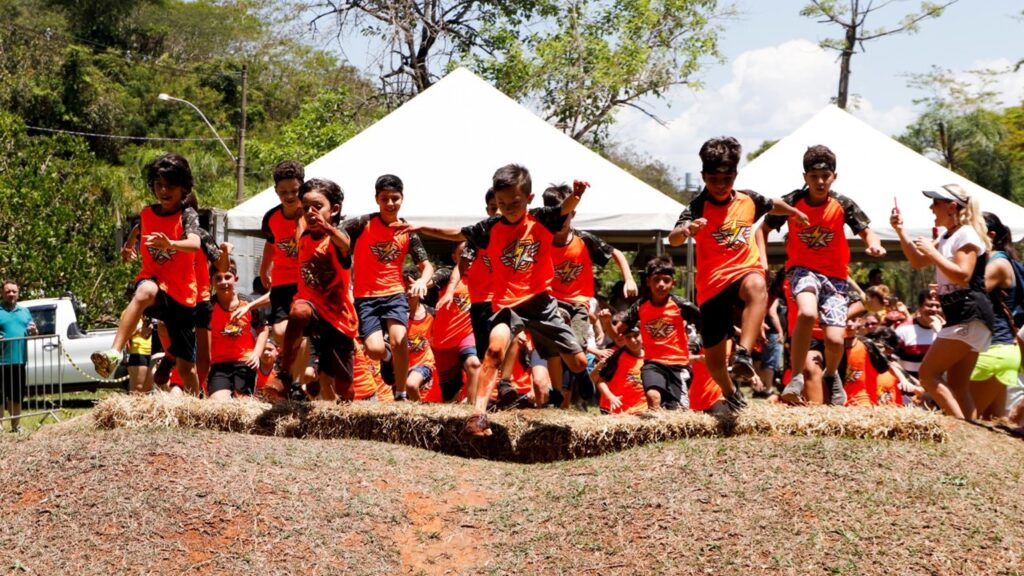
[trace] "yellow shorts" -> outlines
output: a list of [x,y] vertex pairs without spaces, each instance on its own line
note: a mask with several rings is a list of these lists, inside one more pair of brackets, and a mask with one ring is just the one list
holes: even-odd
[[1019,347],[1015,344],[997,344],[989,347],[986,351],[979,354],[976,364],[970,377],[971,381],[983,381],[993,377],[1006,386],[1013,386],[1017,384],[1018,371],[1021,365],[1021,355]]

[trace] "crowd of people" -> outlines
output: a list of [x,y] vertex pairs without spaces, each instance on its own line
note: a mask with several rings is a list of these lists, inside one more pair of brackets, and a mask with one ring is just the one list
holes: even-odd
[[[826,146],[810,146],[803,157],[803,187],[777,199],[733,187],[742,149],[733,137],[709,139],[700,149],[704,187],[681,214],[668,239],[674,247],[694,239],[696,303],[678,297],[678,270],[667,255],[645,261],[635,281],[628,257],[595,235],[572,227],[573,217],[590,184],[552,185],[542,192],[542,207],[529,208],[535,197],[529,170],[513,163],[497,169],[481,204],[481,221],[462,228],[423,226],[399,217],[405,191],[401,178],[385,174],[375,181],[376,213],[344,217],[344,191],[332,181],[306,178],[300,162],[282,161],[272,172],[280,203],[264,216],[265,249],[251,295],[240,291],[230,243],[216,244],[199,223],[190,165],[181,155],[165,154],[148,163],[144,173],[157,202],[143,209],[121,256],[142,262],[112,348],[92,354],[98,372],[106,378],[127,355],[133,392],[146,393],[154,387],[221,400],[257,394],[272,400],[467,402],[472,408],[465,434],[490,435],[489,410],[525,408],[598,409],[608,414],[687,409],[730,415],[748,406],[742,385],[769,401],[799,405],[932,407],[961,419],[1012,417],[1019,423],[1020,319],[1013,314],[1023,303],[1009,230],[956,184],[929,191],[936,228],[932,238],[908,238],[897,207],[887,223],[897,232],[903,254],[913,267],[935,267],[935,282],[919,295],[914,313],[889,292],[875,269],[864,291],[849,276],[850,252],[845,227],[864,240],[868,257],[887,253],[857,203],[833,190],[838,159]],[[785,267],[770,271],[764,247],[769,231],[787,228]],[[419,235],[452,241],[456,248],[434,267]],[[613,262],[623,279],[602,297],[594,271]]]

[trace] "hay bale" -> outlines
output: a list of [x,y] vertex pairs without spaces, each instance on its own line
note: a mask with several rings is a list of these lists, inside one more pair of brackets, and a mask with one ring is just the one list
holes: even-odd
[[737,417],[724,418],[691,412],[661,412],[638,416],[603,416],[556,410],[530,410],[503,412],[491,415],[492,437],[466,438],[460,433],[471,408],[465,405],[388,404],[361,402],[340,405],[326,402],[298,403],[284,402],[271,404],[254,400],[218,402],[158,394],[147,396],[111,396],[97,403],[93,418],[97,426],[104,429],[151,427],[190,428],[286,437],[343,438],[380,441],[428,449],[452,455],[529,463],[547,462],[588,457],[657,442],[696,437],[718,437],[739,434],[814,436],[944,442],[948,436],[943,417],[935,413],[897,408],[858,409],[794,408],[757,403]]

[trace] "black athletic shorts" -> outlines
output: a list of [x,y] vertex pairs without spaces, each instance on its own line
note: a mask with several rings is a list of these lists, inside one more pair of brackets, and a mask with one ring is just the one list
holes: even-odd
[[672,410],[688,407],[689,403],[685,383],[689,381],[689,367],[662,364],[654,361],[645,361],[641,369],[641,377],[644,390],[657,390],[661,396],[661,405],[663,409]]
[[[169,335],[170,345],[167,352],[175,358],[194,363],[196,359],[195,308],[186,306],[176,301],[162,290],[158,290],[156,302],[144,311],[149,317],[163,321]],[[150,279],[144,279],[139,282],[154,281]]]
[[210,330],[211,326],[213,307],[212,301],[208,300],[202,300],[195,306],[195,329],[201,329]]
[[127,365],[130,366],[142,366],[149,367],[151,364],[151,355],[145,354],[129,353]]
[[470,316],[472,329],[478,358],[483,359],[489,347],[489,339],[491,327],[491,318],[494,314],[491,302],[470,303]]
[[298,284],[296,283],[273,286],[270,290],[270,311],[268,320],[268,324],[273,325],[288,319],[292,302],[297,292]]
[[590,328],[590,323],[588,305],[581,303],[573,303],[557,301],[557,306],[568,314],[569,319],[568,323],[573,333],[576,337],[581,346],[585,347]]
[[18,364],[6,364],[0,365],[0,411],[6,402],[12,401],[20,404],[25,396],[26,390],[26,364],[22,363]]
[[224,362],[211,365],[208,377],[208,391],[209,395],[222,390],[229,390],[236,395],[252,396],[255,390],[256,372],[244,362]]
[[354,340],[320,318],[313,303],[303,300],[313,309],[313,316],[306,332],[311,336],[312,344],[315,354],[311,354],[311,361],[315,355],[317,371],[332,377],[341,385],[351,385],[354,378]]
[[745,304],[739,297],[740,288],[744,279],[750,274],[757,274],[752,271],[730,284],[719,293],[701,305],[700,310],[702,320],[700,331],[704,348],[710,348],[732,336],[738,315],[742,313]]

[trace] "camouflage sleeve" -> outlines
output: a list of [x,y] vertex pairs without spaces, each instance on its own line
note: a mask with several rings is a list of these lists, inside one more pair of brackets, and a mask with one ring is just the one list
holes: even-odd
[[[784,215],[777,215],[769,214],[765,217],[764,226],[769,230],[781,230],[782,226],[786,224],[788,220],[788,216]],[[794,191],[783,196],[781,199],[792,207],[799,199],[801,190],[794,190]]]
[[467,241],[467,246],[470,242],[477,247],[485,250],[489,244],[490,234],[492,229],[500,220],[500,216],[494,216],[463,228],[460,231]]
[[845,222],[855,234],[860,234],[870,226],[870,220],[867,216],[853,200],[837,193],[836,198],[840,205],[843,209]]
[[530,210],[530,214],[547,229],[553,233],[561,231],[568,215],[562,215],[560,206],[545,207],[535,208]]
[[774,200],[751,190],[743,190],[742,192],[748,195],[753,200],[755,207],[755,213],[754,220],[755,222],[774,208]]
[[409,244],[408,251],[412,258],[414,263],[418,264],[427,261],[429,257],[423,245],[421,238],[417,234],[413,233],[409,235]]
[[275,244],[276,240],[270,227],[270,219],[277,208],[273,208],[264,215],[261,226],[261,231],[264,238],[268,243]]
[[608,263],[614,252],[614,248],[598,236],[585,231],[577,231],[577,233],[583,241],[587,249],[591,259],[594,263],[602,266]]

